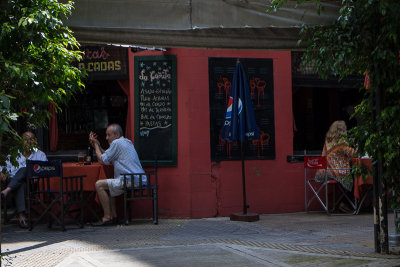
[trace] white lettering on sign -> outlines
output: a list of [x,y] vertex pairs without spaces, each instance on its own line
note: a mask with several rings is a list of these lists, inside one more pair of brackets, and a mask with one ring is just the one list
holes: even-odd
[[139,71],[138,79],[140,80],[139,85],[140,98],[139,105],[141,114],[139,116],[140,134],[143,136],[149,136],[145,130],[150,131],[156,129],[166,128],[171,127],[173,118],[172,115],[173,110],[172,95],[172,81],[171,66],[169,62],[164,60],[159,61],[155,60],[147,60],[145,61],[140,61],[137,66],[139,67],[138,73]]
[[171,74],[170,74],[168,69],[164,69],[160,72],[152,71],[150,73],[150,78],[152,83],[154,81],[152,80],[157,80],[161,79],[163,80],[167,80],[171,79]]
[[253,132],[248,132],[244,134],[248,137],[254,137],[255,135],[254,130]]
[[323,164],[322,166],[322,163],[320,163],[319,158],[314,158],[316,159],[308,159],[307,164],[308,167],[313,168],[322,168]]
[[150,131],[148,130],[141,130],[140,132],[140,136],[149,136]]
[[143,81],[147,81],[148,80],[148,76],[145,75],[145,71],[146,70],[142,69],[140,75],[139,74],[139,79]]

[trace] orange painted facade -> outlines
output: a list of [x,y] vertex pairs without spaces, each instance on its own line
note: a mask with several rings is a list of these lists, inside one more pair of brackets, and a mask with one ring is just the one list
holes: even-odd
[[[134,103],[134,56],[176,55],[177,61],[177,90],[178,114],[177,124],[178,134],[177,151],[178,159],[176,167],[159,167],[159,212],[161,217],[186,217],[195,218],[219,216],[228,216],[233,212],[242,212],[242,192],[241,161],[230,161],[212,162],[210,154],[209,74],[208,65],[208,57],[251,58],[273,58],[274,80],[274,101],[276,156],[276,160],[253,160],[245,162],[247,201],[250,207],[247,212],[264,213],[279,213],[304,211],[304,192],[303,169],[302,163],[288,163],[285,158],[293,153],[293,133],[291,55],[291,51],[229,50],[170,48],[166,52],[156,51],[129,52],[129,66],[130,78],[129,82],[130,98],[130,103]],[[138,203],[133,208],[135,215],[140,216],[147,215],[151,216],[151,209],[145,205]],[[130,106],[131,118],[135,118],[133,106]],[[134,133],[134,125],[132,121],[130,132]]]

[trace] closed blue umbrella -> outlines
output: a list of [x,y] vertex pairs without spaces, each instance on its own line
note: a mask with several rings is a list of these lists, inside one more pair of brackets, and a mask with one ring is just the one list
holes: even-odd
[[243,192],[243,214],[246,215],[248,206],[246,202],[245,176],[244,159],[244,144],[245,140],[258,139],[260,131],[256,123],[253,106],[251,99],[249,87],[246,76],[246,74],[240,61],[238,60],[235,69],[230,92],[227,109],[223,126],[221,130],[221,139],[225,140],[229,142],[236,141],[240,141],[241,147],[242,172]]

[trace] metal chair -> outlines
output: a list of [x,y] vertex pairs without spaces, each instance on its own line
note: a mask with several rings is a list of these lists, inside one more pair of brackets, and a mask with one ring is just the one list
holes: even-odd
[[[63,177],[61,160],[39,161],[33,161],[27,160],[27,194],[29,225],[29,231],[46,217],[49,228],[55,220],[58,223],[65,232],[65,218],[67,217],[73,220],[78,226],[83,227],[83,178],[86,175]],[[37,219],[33,221],[33,215],[34,211],[38,215]],[[72,210],[75,205],[79,209]],[[72,213],[78,213],[76,216]]]
[[[131,218],[130,209],[130,202],[140,200],[152,200],[153,223],[158,225],[158,192],[157,169],[156,165],[153,171],[146,171],[143,173],[132,173],[122,174],[124,179],[124,214],[125,224],[128,225]],[[146,183],[143,183],[143,177],[146,177]],[[136,187],[134,181],[138,181],[138,185]]]
[[[344,170],[348,171],[352,170],[347,168],[335,169],[327,168],[327,163],[326,156],[308,156],[305,152],[304,159],[304,171],[305,193],[305,208],[306,212],[309,212],[309,209],[315,199],[318,201],[324,210],[328,215],[333,215],[332,213],[335,209],[338,204],[345,198],[355,212],[351,213],[356,215],[357,207],[356,201],[352,201],[346,193],[345,190],[340,183],[335,180],[329,178],[327,174],[328,171],[337,170]],[[329,202],[329,188],[333,186],[332,193],[332,206],[330,209]],[[340,191],[339,199],[335,200],[335,188],[338,187]],[[315,179],[316,175],[323,176],[323,182]],[[307,196],[311,193],[311,197]]]

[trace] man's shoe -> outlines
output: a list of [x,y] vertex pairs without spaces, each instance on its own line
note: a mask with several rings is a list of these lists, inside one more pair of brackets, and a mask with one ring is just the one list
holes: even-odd
[[119,222],[118,217],[114,217],[112,220],[112,221],[114,225],[118,225]]
[[23,220],[19,221],[19,224],[20,228],[27,229],[29,228],[29,225],[26,219],[21,219]]
[[101,220],[97,222],[92,224],[92,226],[98,227],[99,226],[110,226],[114,225],[114,221],[115,220],[111,219],[106,221],[101,221]]

